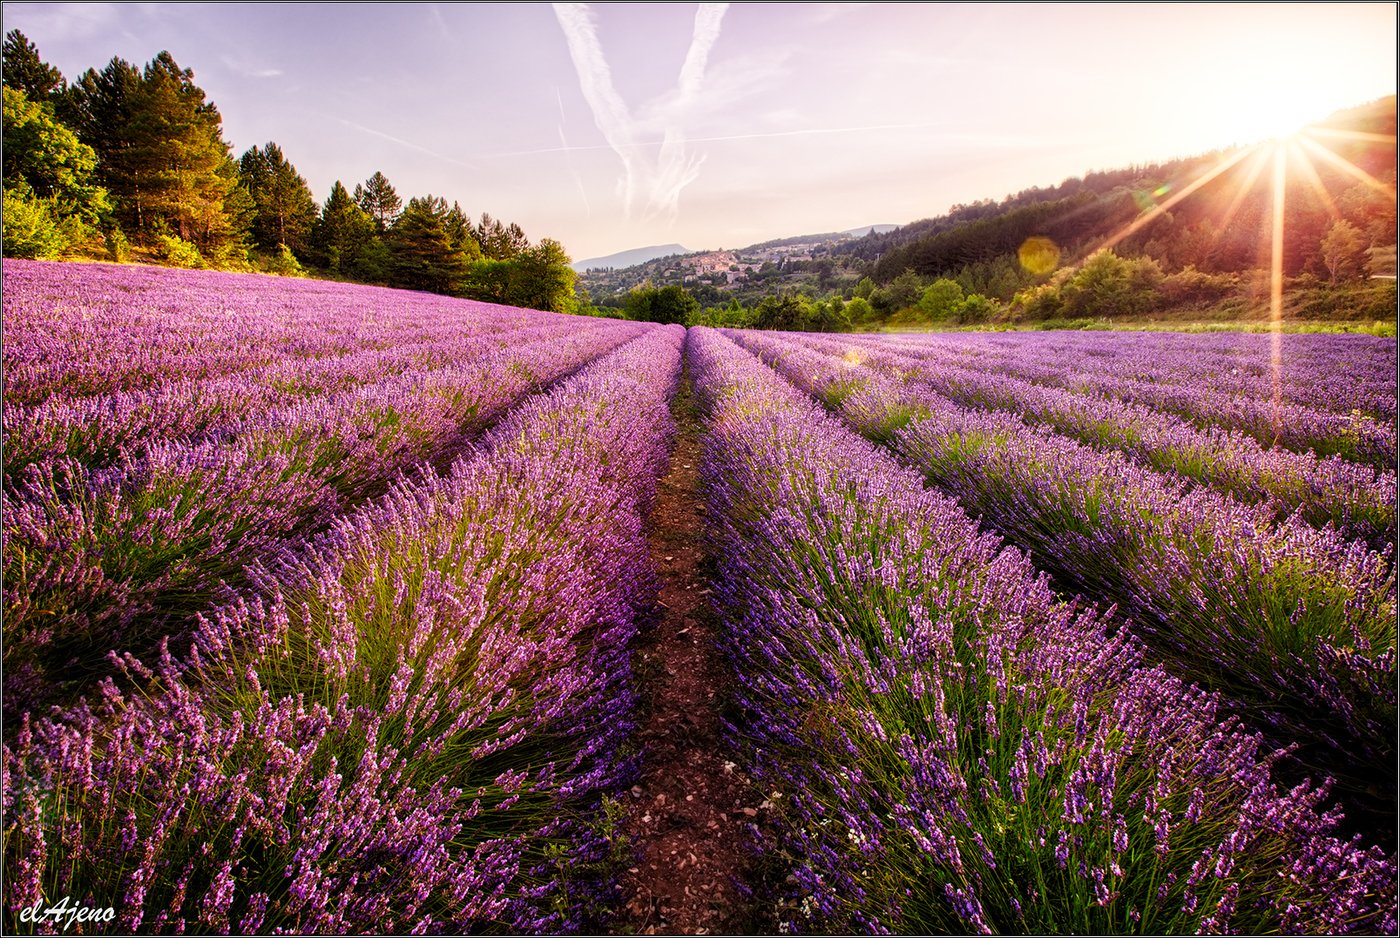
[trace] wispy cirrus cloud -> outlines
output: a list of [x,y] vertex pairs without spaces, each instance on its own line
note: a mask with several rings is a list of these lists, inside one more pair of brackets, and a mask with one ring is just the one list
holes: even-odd
[[[719,37],[727,3],[701,3],[696,13],[691,41],[674,91],[648,104],[639,115],[635,116],[614,85],[610,68],[599,41],[593,11],[584,3],[557,3],[552,6],[565,36],[581,89],[607,144],[622,162],[623,174],[618,183],[625,213],[630,217],[640,204],[645,218],[662,217],[673,220],[678,213],[680,193],[698,177],[703,157],[690,151],[684,131],[685,118],[695,110],[704,86],[709,54]],[[658,131],[661,141],[653,149]]]

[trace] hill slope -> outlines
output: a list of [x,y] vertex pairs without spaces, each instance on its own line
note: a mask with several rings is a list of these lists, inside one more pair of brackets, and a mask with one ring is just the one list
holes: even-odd
[[659,245],[635,248],[600,257],[586,259],[575,262],[571,265],[574,270],[581,273],[590,269],[623,268],[645,263],[652,260],[663,257],[691,253],[682,245],[673,243],[666,245]]

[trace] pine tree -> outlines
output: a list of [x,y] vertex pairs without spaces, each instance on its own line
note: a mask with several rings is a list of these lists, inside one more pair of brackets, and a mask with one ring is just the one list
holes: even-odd
[[403,202],[382,172],[376,171],[363,186],[357,185],[354,194],[355,201],[375,222],[379,231],[384,232],[396,222]]
[[235,235],[223,205],[236,183],[236,177],[230,179],[223,171],[231,153],[221,137],[221,116],[212,102],[206,102],[204,92],[193,83],[193,71],[181,69],[168,52],[162,52],[147,65],[132,103],[132,156],[134,169],[147,194],[145,198],[152,216],[163,221],[184,240],[196,242],[203,252],[218,251]]
[[442,198],[431,196],[412,198],[389,231],[388,245],[391,256],[389,272],[392,286],[452,295],[458,294],[468,271],[469,257],[454,244],[448,221],[450,210]]
[[33,102],[41,102],[53,95],[62,93],[66,84],[59,70],[41,60],[36,46],[25,37],[23,33],[16,29],[6,34],[3,46],[3,85],[12,89],[21,91]]
[[369,243],[377,237],[374,221],[353,200],[341,182],[337,179],[310,233],[313,260],[336,274],[358,276],[365,272],[361,263],[363,254]]
[[133,150],[132,123],[132,105],[141,84],[140,69],[115,56],[100,72],[89,68],[56,104],[59,117],[76,131],[80,140],[93,149],[97,157],[97,179],[111,194],[117,219],[128,232],[143,230],[147,214],[142,179],[136,172]]
[[252,198],[255,209],[250,231],[257,247],[274,252],[280,245],[285,245],[296,254],[305,256],[309,245],[308,236],[317,216],[316,204],[306,181],[286,159],[280,147],[272,141],[260,150],[256,145],[244,153],[239,162],[240,179]]
[[479,224],[474,228],[473,233],[484,255],[488,258],[498,260],[510,260],[529,248],[530,244],[523,231],[517,224],[504,225],[501,221],[494,219],[487,213],[483,213]]

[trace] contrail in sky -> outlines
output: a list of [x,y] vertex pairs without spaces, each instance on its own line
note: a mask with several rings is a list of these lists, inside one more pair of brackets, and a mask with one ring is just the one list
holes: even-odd
[[555,149],[565,154],[565,160],[569,170],[575,181],[587,213],[591,218],[591,205],[582,179],[574,165],[569,154],[578,148],[572,147],[568,144],[564,129],[565,117],[562,96],[557,85],[555,89],[560,115],[560,122],[558,126],[561,147]]
[[342,124],[365,133],[385,139],[410,149],[418,151],[464,168],[476,170],[479,166],[450,157],[428,148],[343,118],[335,118]]
[[663,129],[659,150],[654,155],[646,152],[648,144],[638,139],[641,122],[635,119],[614,86],[608,64],[598,39],[592,11],[583,3],[555,3],[553,7],[566,39],[580,82],[580,88],[609,147],[619,156],[624,170],[620,185],[625,211],[630,216],[640,197],[645,199],[645,216],[676,217],[681,190],[697,178],[702,158],[687,153],[681,122],[701,91],[709,53],[718,37],[727,4],[702,3],[697,10],[691,43],[679,75],[676,98],[655,108]]
[[[872,132],[887,130],[924,129],[945,126],[945,122],[896,123],[828,128],[802,128],[798,129],[682,138],[678,142],[685,143],[717,142],[815,135],[829,135]],[[1042,146],[1046,142],[1035,138],[986,135],[966,132],[944,135],[941,139],[1012,146]],[[615,149],[610,145],[576,145],[479,154],[482,158],[519,156],[550,153]],[[627,145],[636,148],[659,147],[664,145],[664,140],[635,141]]]

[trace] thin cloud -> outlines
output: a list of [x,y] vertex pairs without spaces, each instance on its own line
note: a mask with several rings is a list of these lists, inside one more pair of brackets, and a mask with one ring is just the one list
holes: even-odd
[[[695,17],[691,43],[680,72],[675,95],[651,107],[646,121],[635,118],[613,84],[610,68],[598,38],[593,14],[586,4],[557,3],[552,6],[565,36],[581,89],[602,135],[624,165],[619,187],[626,215],[631,216],[639,201],[645,200],[644,217],[662,216],[672,221],[678,214],[680,193],[697,178],[703,158],[687,151],[683,120],[699,99],[710,52],[718,38],[727,4],[701,3]],[[662,139],[658,142],[640,141],[641,131],[659,123]],[[654,155],[648,152],[653,145],[659,147]]]

